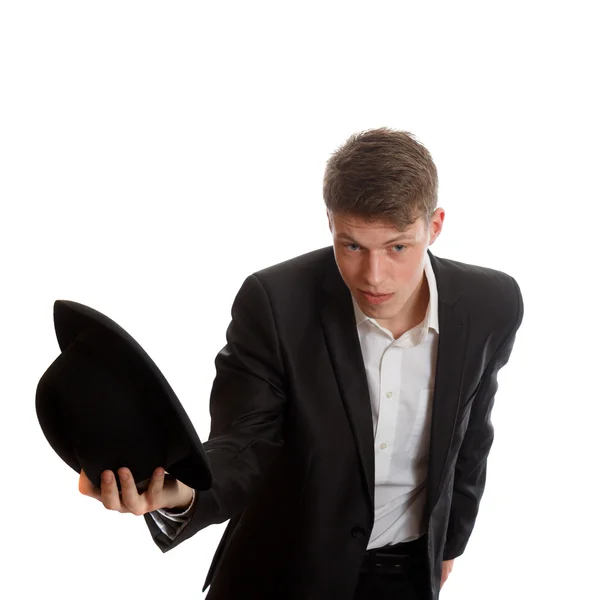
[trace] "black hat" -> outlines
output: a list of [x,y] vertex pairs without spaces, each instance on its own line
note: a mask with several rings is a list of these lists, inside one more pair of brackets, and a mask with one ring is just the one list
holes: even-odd
[[211,488],[212,477],[203,446],[187,414],[164,376],[139,344],[118,324],[94,309],[72,301],[58,300],[54,304],[54,325],[61,353],[41,377],[36,390],[36,409],[39,422],[46,438],[60,457],[79,474],[82,468],[92,483],[99,488],[101,472],[108,469],[116,472],[121,467],[129,468],[140,490],[145,487],[154,470],[160,466],[177,479],[198,491]]

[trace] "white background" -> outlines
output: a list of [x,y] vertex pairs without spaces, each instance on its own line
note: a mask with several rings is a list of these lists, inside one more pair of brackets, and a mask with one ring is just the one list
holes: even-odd
[[597,485],[597,286],[599,46],[593,2],[296,2],[20,2],[0,4],[1,396],[0,442],[3,476],[1,482],[2,596],[13,598],[198,597],[224,525],[209,527],[166,555],[154,544],[142,518],[112,512],[77,491],[78,476],[53,453],[38,424],[34,403],[37,381],[59,353],[51,317],[54,299],[70,299],[86,304],[113,318],[138,340],[166,376],[204,440],[209,432],[208,399],[214,375],[214,357],[224,344],[232,299],[248,273],[331,243],[320,190],[326,158],[354,132],[384,125],[413,132],[430,150],[440,173],[439,203],[447,212],[444,230],[431,249],[435,255],[503,270],[518,279],[525,300],[525,316],[509,364],[501,371],[493,416],[496,437],[488,463],[488,481],[475,530],[441,593],[446,600],[575,597],[597,597],[598,536]]

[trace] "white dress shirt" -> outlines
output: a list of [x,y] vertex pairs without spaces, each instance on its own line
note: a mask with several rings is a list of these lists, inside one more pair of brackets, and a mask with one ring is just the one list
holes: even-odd
[[[430,296],[426,314],[422,322],[395,340],[391,332],[363,314],[353,297],[354,312],[367,378],[372,411],[375,446],[375,521],[367,549],[416,539],[426,532],[420,528],[425,504],[432,403],[439,333],[437,285],[428,253],[426,255],[425,274]],[[173,514],[164,509],[150,513],[163,533],[172,539],[187,523],[190,509],[184,513]]]
[[375,486],[374,495],[375,521],[367,549],[414,540],[426,533],[420,526],[425,505],[432,402],[439,332],[437,286],[428,253],[424,269],[430,296],[424,320],[396,340],[390,331],[364,315],[353,298],[354,309],[362,353],[366,371],[372,412],[375,447]]

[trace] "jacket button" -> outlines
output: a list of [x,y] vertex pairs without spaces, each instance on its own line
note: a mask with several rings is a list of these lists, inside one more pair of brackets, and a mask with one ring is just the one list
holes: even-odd
[[363,527],[355,526],[357,527],[353,527],[351,531],[351,535],[356,538],[360,538],[365,537],[366,533],[365,529]]

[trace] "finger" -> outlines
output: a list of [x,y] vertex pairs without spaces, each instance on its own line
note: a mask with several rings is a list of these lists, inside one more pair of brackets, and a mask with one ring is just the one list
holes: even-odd
[[101,500],[105,507],[110,510],[115,510],[120,512],[124,512],[119,495],[118,489],[116,483],[115,477],[112,471],[106,469],[101,476]]
[[146,492],[145,492],[148,503],[148,509],[151,511],[160,508],[160,499],[163,494],[165,472],[162,467],[158,467],[154,471]]
[[100,488],[94,486],[85,473],[82,468],[80,475],[79,482],[79,491],[84,495],[89,496],[98,500],[101,500],[101,495]]
[[118,474],[121,485],[121,502],[129,511],[136,515],[143,514],[143,501],[139,494],[134,480],[130,470],[125,467],[123,467],[118,470]]

